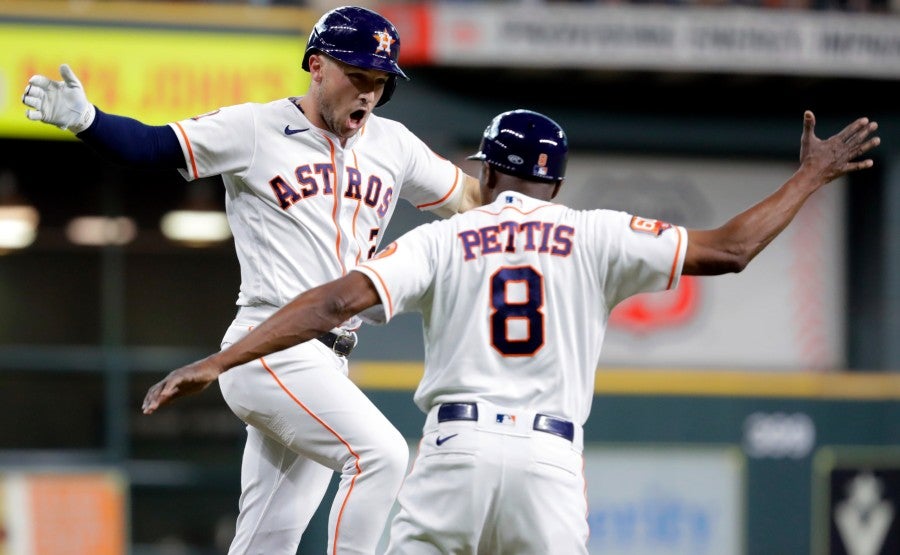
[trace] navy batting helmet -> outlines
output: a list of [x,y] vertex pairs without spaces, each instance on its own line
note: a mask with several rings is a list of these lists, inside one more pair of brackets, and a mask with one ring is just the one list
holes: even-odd
[[467,159],[485,161],[500,172],[533,181],[555,182],[564,178],[568,151],[567,139],[564,131],[556,122],[537,112],[519,109],[502,113],[496,116],[484,132],[479,151]]
[[301,67],[309,72],[309,58],[313,53],[320,52],[347,64],[360,68],[384,71],[391,74],[377,106],[385,104],[391,97],[396,86],[396,76],[408,79],[397,63],[400,49],[400,39],[397,30],[387,19],[373,11],[361,7],[343,6],[331,10],[323,15],[316,24],[310,34]]

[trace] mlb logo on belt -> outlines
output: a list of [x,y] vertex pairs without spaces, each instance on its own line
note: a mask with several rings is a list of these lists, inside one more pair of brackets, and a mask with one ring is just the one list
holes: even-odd
[[506,424],[514,426],[516,422],[516,415],[510,414],[506,414],[496,413],[496,423],[501,424]]

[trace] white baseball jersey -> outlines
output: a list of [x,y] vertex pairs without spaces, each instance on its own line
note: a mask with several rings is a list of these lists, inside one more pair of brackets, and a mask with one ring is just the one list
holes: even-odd
[[[275,310],[305,290],[339,277],[373,253],[401,196],[422,210],[437,208],[462,192],[464,175],[454,164],[436,155],[401,124],[370,114],[365,126],[342,146],[338,137],[312,125],[292,98],[266,103],[237,105],[171,124],[181,144],[188,168],[181,173],[188,180],[221,174],[226,194],[226,208],[241,269],[241,286],[237,302],[241,307],[223,339],[223,347],[238,340]],[[335,471],[342,473],[329,518],[328,553],[373,553],[406,468],[408,450],[404,438],[365,395],[347,377],[347,360],[319,341],[311,341],[232,369],[218,378],[223,397],[235,414],[248,424],[241,479],[240,513],[229,553],[293,554]],[[343,325],[355,327],[356,319]]]
[[383,303],[363,314],[371,322],[389,321],[397,312],[418,311],[423,312],[425,340],[425,372],[413,399],[424,412],[439,403],[470,400],[535,410],[584,424],[590,411],[595,373],[610,311],[619,302],[636,293],[664,290],[677,287],[687,246],[687,233],[683,228],[610,210],[581,211],[506,191],[490,205],[416,228],[355,269],[370,277]]
[[402,124],[370,114],[366,125],[342,147],[338,137],[312,125],[292,98],[263,104],[249,103],[222,108],[214,112],[169,124],[175,130],[185,155],[188,169],[179,171],[188,180],[221,174],[226,192],[226,210],[242,272],[238,305],[282,305],[303,291],[340,276],[373,254],[400,197],[421,209],[431,210],[440,206],[462,190],[463,174],[454,164],[436,155]]

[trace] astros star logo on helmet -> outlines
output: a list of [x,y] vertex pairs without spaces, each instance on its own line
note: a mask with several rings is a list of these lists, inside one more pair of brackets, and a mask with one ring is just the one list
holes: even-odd
[[396,41],[387,29],[377,32],[372,36],[378,41],[378,45],[375,51],[376,54],[382,52],[384,52],[390,55],[391,45]]

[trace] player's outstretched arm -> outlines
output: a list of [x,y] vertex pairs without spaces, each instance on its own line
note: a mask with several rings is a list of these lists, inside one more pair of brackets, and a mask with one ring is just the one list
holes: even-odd
[[72,69],[64,63],[60,68],[61,81],[56,81],[42,75],[34,75],[29,80],[21,101],[30,108],[26,111],[26,117],[31,120],[40,121],[54,125],[64,130],[68,129],[77,134],[90,126],[95,116],[95,108],[88,100],[82,85]]
[[142,406],[143,414],[151,414],[160,407],[178,398],[203,391],[222,373],[234,367],[307,341],[325,333],[354,315],[381,302],[375,287],[361,272],[351,271],[345,276],[303,293],[275,313],[245,336],[224,350],[171,372],[147,391]]
[[71,68],[65,63],[59,68],[63,81],[55,81],[43,75],[30,77],[21,101],[30,108],[25,112],[28,119],[48,123],[72,132],[106,158],[123,165],[162,169],[187,168],[187,163],[177,136],[169,126],[150,126],[132,118],[104,113],[88,101],[82,85]]
[[434,213],[444,218],[447,218],[459,213],[467,211],[482,205],[482,201],[479,180],[467,174],[463,173],[463,187],[455,197],[440,207],[434,210]]
[[481,194],[480,180],[476,178],[464,173],[464,184],[463,197],[458,208],[457,212],[464,212],[483,205],[483,200]]
[[754,206],[739,214],[717,229],[709,230],[689,230],[688,246],[682,274],[691,275],[715,275],[740,271],[790,223],[810,195],[823,186],[843,175],[872,167],[874,163],[872,159],[859,159],[880,144],[880,138],[873,135],[878,128],[877,123],[863,117],[851,123],[838,133],[824,140],[815,136],[815,115],[810,111],[806,111],[801,139],[800,167],[778,190]]

